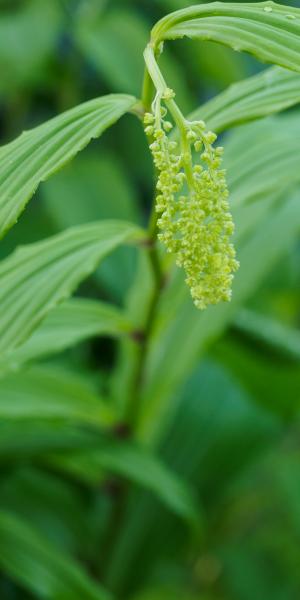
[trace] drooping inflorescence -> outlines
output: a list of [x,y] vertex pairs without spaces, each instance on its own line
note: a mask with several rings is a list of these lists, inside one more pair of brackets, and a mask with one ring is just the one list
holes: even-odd
[[167,88],[164,95],[157,95],[153,104],[153,112],[146,113],[144,119],[146,133],[151,139],[150,147],[158,174],[157,185],[156,209],[158,216],[159,239],[165,244],[167,251],[173,253],[176,259],[176,264],[184,268],[186,275],[186,282],[189,287],[196,307],[203,309],[222,300],[230,300],[233,274],[238,268],[234,247],[230,241],[234,228],[229,208],[225,171],[221,169],[223,147],[212,147],[218,136],[207,130],[203,121],[188,122],[186,119],[180,129],[180,143],[170,138],[169,133],[173,126],[167,118],[167,109],[163,102],[174,97],[174,92]]

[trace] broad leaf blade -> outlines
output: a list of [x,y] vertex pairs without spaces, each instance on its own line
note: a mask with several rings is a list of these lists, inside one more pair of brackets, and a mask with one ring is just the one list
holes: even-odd
[[114,221],[103,221],[103,222],[75,227],[41,242],[26,246],[20,248],[0,264],[0,355],[17,346],[27,338],[45,316],[61,301],[70,296],[80,281],[89,275],[106,255],[119,245],[123,243],[137,241],[143,239],[144,233],[132,224]]
[[185,519],[195,522],[199,520],[197,505],[188,486],[173,473],[154,455],[144,448],[133,443],[102,441],[100,449],[83,452],[70,452],[61,456],[52,457],[49,462],[73,474],[81,480],[97,486],[99,482],[99,475],[103,470],[125,478],[154,493],[172,512]]
[[[142,415],[140,423],[140,434],[143,438],[155,435],[159,432],[163,425],[163,416],[169,413],[169,403],[174,404],[172,397],[175,389],[179,386],[190,371],[196,360],[210,344],[220,336],[232,320],[236,311],[244,301],[253,295],[265,277],[276,263],[287,251],[292,241],[296,239],[300,230],[299,203],[298,195],[294,194],[270,217],[268,216],[261,224],[257,231],[243,246],[239,252],[239,258],[242,266],[236,276],[233,288],[233,298],[230,303],[212,307],[201,313],[196,310],[188,299],[177,308],[177,317],[176,322],[169,323],[163,334],[159,326],[152,340],[145,382]],[[178,361],[178,350],[180,346],[180,361]],[[159,375],[163,368],[164,378]],[[178,285],[180,291],[183,283]]]
[[17,348],[2,355],[0,361],[0,373],[18,368],[24,363],[60,352],[88,338],[101,335],[120,336],[130,333],[132,326],[119,309],[103,302],[78,298],[73,298],[60,305],[51,312],[27,341]]
[[214,131],[220,132],[241,123],[264,117],[281,111],[300,102],[300,75],[296,73],[277,67],[267,68],[264,72],[234,84],[217,96],[200,107],[189,116],[191,120],[203,119],[207,124],[208,127]]
[[39,419],[31,419],[12,419],[0,421],[0,461],[2,464],[12,460],[17,461],[36,456],[40,457],[41,453],[51,452],[92,448],[97,448],[99,445],[99,430],[80,426],[63,420]]
[[78,106],[23,134],[12,142],[0,148],[0,238],[13,225],[40,183],[45,180],[63,166],[90,142],[92,138],[99,137],[105,129],[111,125],[133,106],[136,101],[134,97],[122,94],[113,94],[92,100]]
[[278,321],[273,318],[250,309],[244,308],[237,313],[233,324],[236,329],[246,335],[264,345],[275,350],[281,354],[296,359],[300,360],[300,331],[286,325]]
[[11,512],[0,510],[0,562],[2,570],[31,592],[42,598],[53,600],[73,600],[77,598],[83,600],[108,600],[112,597],[104,590],[93,582],[84,572],[78,563],[71,558],[62,553],[36,530]]
[[209,4],[198,5],[172,13],[164,18],[156,24],[152,31],[152,39],[157,44],[164,40],[181,38],[187,36],[193,39],[206,40],[212,40],[229,46],[238,51],[246,51],[262,61],[279,65],[300,72],[300,27],[299,22],[300,12],[299,8],[288,7],[268,1],[259,3],[231,3],[213,2]]
[[0,418],[7,422],[17,420],[36,420],[40,419],[61,422],[88,424],[100,428],[111,426],[114,421],[114,414],[109,405],[95,394],[74,376],[63,374],[56,370],[41,368],[34,368],[12,374],[0,379]]

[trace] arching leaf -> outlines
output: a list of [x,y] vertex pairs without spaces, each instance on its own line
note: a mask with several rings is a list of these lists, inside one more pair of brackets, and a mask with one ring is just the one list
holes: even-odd
[[0,353],[6,353],[26,340],[42,319],[59,303],[70,296],[79,283],[91,273],[105,256],[120,244],[128,242],[136,242],[143,239],[145,234],[137,227],[129,223],[114,221],[102,221],[102,222],[74,227],[62,233],[37,243],[18,248],[15,252],[0,264]]
[[134,97],[122,94],[113,94],[86,102],[54,118],[31,130],[24,133],[14,141],[0,148],[0,238],[13,225],[40,183],[45,180],[62,167],[90,142],[92,138],[98,137],[111,125],[133,106],[136,101]]
[[186,36],[193,39],[206,40],[212,40],[226,45],[237,51],[244,51],[253,55],[261,61],[276,64],[300,72],[300,9],[268,1],[259,3],[229,3],[215,2],[194,6],[169,14],[157,23],[152,30],[152,40],[156,45],[165,40],[176,39]]
[[281,111],[300,102],[300,74],[277,67],[272,67],[267,69],[263,72],[234,84],[223,92],[194,111],[189,117],[192,120],[202,119],[206,122],[208,127],[214,131],[220,132],[241,123],[264,117]]

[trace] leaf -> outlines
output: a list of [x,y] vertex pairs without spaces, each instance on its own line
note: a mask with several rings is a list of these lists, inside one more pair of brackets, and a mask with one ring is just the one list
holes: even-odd
[[122,157],[103,148],[101,153],[97,147],[96,152],[90,151],[80,154],[68,165],[42,186],[42,199],[46,202],[47,210],[61,229],[103,219],[120,219],[138,223],[142,220],[139,209],[139,199],[135,185],[129,178],[129,174],[122,162]]
[[194,6],[169,14],[157,23],[152,30],[152,40],[156,46],[165,40],[181,38],[187,36],[192,39],[211,40],[227,45],[238,51],[246,51],[262,61],[274,64],[300,72],[300,41],[299,37],[300,29],[298,21],[300,14],[299,8],[289,7],[268,1],[259,3],[229,3],[215,2]]
[[296,359],[300,360],[300,331],[286,325],[268,316],[247,308],[242,308],[237,314],[234,320],[233,325],[237,330],[268,347],[275,350],[281,354]]
[[[72,226],[104,219],[120,219],[136,223],[142,222],[138,204],[138,197],[136,187],[129,179],[131,170],[125,168],[117,154],[109,153],[105,147],[96,153],[88,152],[79,154],[72,163],[58,173],[43,185],[42,194],[42,199],[46,204],[47,210],[60,230]],[[121,302],[135,266],[135,250],[131,248],[122,248],[104,261],[95,275],[110,296],[117,298]],[[122,160],[122,150],[120,156]]]
[[[239,250],[238,256],[242,266],[235,277],[232,302],[212,307],[201,313],[192,306],[190,299],[182,291],[184,283],[178,278],[177,285],[178,289],[170,287],[166,292],[160,308],[160,316],[153,334],[149,349],[148,362],[145,375],[141,415],[139,430],[140,437],[154,440],[158,436],[165,425],[164,420],[169,418],[176,406],[176,400],[173,396],[174,392],[187,376],[196,361],[203,353],[224,331],[234,317],[236,310],[256,291],[266,275],[276,263],[287,251],[292,242],[299,235],[300,227],[299,198],[296,192],[271,215],[263,220],[254,235],[247,240]],[[174,302],[177,318],[169,320],[170,310],[170,299],[175,297]],[[181,302],[176,305],[176,293]],[[168,325],[163,325],[165,319],[168,319]],[[180,348],[180,360],[178,360],[178,348]],[[161,371],[165,376],[161,379]]]
[[213,350],[213,356],[226,367],[247,391],[254,401],[272,412],[279,414],[283,418],[288,420],[299,415],[300,380],[299,364],[287,363],[277,360],[265,353],[259,353],[257,349],[255,351],[244,343],[228,336],[223,340],[219,340]]
[[35,367],[15,374],[11,374],[0,379],[0,418],[5,421],[14,420],[36,420],[40,419],[61,422],[88,424],[101,429],[111,426],[114,421],[114,413],[108,404],[96,395],[80,381],[73,376],[61,373],[57,370],[48,369]]
[[41,535],[36,529],[30,526],[21,518],[8,511],[0,510],[0,561],[1,569],[25,588],[39,597],[51,600],[73,600],[77,598],[81,600],[108,600],[112,597],[99,585],[95,584],[72,558],[60,552],[58,548]]
[[189,116],[189,119],[194,120],[202,119],[206,122],[208,127],[214,131],[220,132],[241,123],[264,117],[281,111],[300,102],[300,75],[296,73],[277,67],[272,67],[256,75],[234,84],[217,96],[200,107]]
[[25,343],[13,350],[2,355],[0,361],[0,373],[20,368],[24,363],[60,352],[88,338],[101,335],[120,336],[131,332],[132,326],[119,309],[111,305],[98,301],[75,298],[63,303],[50,312],[46,318]]
[[7,463],[8,461],[15,460],[19,461],[29,457],[31,458],[35,456],[39,457],[42,453],[82,448],[83,449],[99,447],[99,430],[81,427],[77,424],[65,420],[33,419],[27,419],[13,419],[0,421],[0,459],[1,463]]
[[257,199],[263,202],[269,194],[278,194],[286,190],[299,180],[300,174],[296,167],[298,154],[300,149],[298,134],[300,130],[300,123],[299,114],[294,115],[285,115],[264,120],[257,123],[245,125],[239,130],[233,131],[226,149],[224,164],[227,168],[228,178],[228,185],[231,192],[230,200],[233,212],[239,207]]
[[99,474],[104,470],[125,478],[152,492],[173,512],[179,516],[195,523],[199,520],[198,509],[194,498],[188,486],[162,463],[160,459],[141,446],[128,442],[116,442],[101,440],[100,449],[70,453],[64,455],[51,457],[47,462],[72,473],[81,480],[93,485],[99,485]]
[[111,125],[133,106],[136,100],[131,96],[120,94],[112,94],[86,102],[62,114],[23,134],[12,142],[0,148],[0,238],[13,225],[40,183],[45,180],[62,167],[81,150],[94,138],[99,137],[105,129]]
[[[255,462],[280,439],[281,425],[278,419],[252,403],[244,391],[223,367],[210,360],[205,360],[201,366],[197,368],[181,390],[176,389],[179,405],[175,417],[164,438],[162,449],[163,460],[192,484],[197,491],[203,506],[204,530],[208,535],[207,539],[201,538],[198,548],[201,555],[211,554],[218,527],[213,529],[215,535],[211,536],[211,519],[214,525],[218,517],[224,513],[224,501],[228,492],[236,480],[240,479]],[[157,577],[165,577],[165,568],[170,564],[171,572],[167,581],[174,580],[174,548],[183,548],[187,542],[186,535],[180,523],[143,495],[135,496],[120,535],[118,545],[109,566],[108,582],[113,582],[117,591],[134,587],[140,590],[144,585],[143,575],[136,567],[137,560],[142,564],[150,564],[152,573],[157,573]],[[182,560],[180,555],[179,559],[180,576],[182,576]]]
[[143,232],[132,224],[115,221],[103,221],[103,222],[84,225],[72,228],[62,233],[37,243],[21,247],[9,257],[0,263],[0,353],[4,354],[26,340],[42,319],[60,302],[70,296],[80,281],[89,275],[96,267],[100,260],[120,244],[127,242],[132,242],[143,239]]
[[[236,479],[261,457],[265,455],[266,449],[277,443],[282,431],[282,425],[279,419],[261,406],[254,404],[245,389],[236,378],[234,378],[224,364],[216,360],[214,351],[197,366],[180,391],[180,401],[174,421],[167,435],[165,446],[165,457],[179,473],[186,473],[187,480],[192,482],[202,492],[209,510],[213,511],[215,506],[222,503],[222,497]],[[177,447],[181,447],[181,453],[177,452]]]
[[29,465],[23,465],[21,461],[21,465],[14,465],[12,469],[8,469],[2,475],[0,485],[0,501],[1,509],[12,511],[22,518],[25,518],[27,523],[38,528],[47,538],[66,552],[79,553],[90,548],[90,541],[93,534],[93,521],[86,499],[82,497],[81,490],[69,481],[64,481],[62,477]]

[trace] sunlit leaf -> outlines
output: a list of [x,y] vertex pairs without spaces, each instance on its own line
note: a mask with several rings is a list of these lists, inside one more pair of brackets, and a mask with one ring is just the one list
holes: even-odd
[[123,243],[141,240],[145,234],[133,224],[114,221],[103,221],[103,222],[75,227],[41,242],[26,246],[20,248],[0,264],[0,353],[5,353],[27,339],[42,319],[60,302],[70,296],[81,280],[87,277],[96,267],[103,258],[116,247]]
[[92,138],[99,137],[105,129],[111,125],[133,106],[136,98],[121,94],[116,94],[94,99],[78,106],[29,131],[24,133],[14,141],[0,148],[0,236],[4,235],[7,230],[13,225],[40,183],[49,177],[64,165],[89,143]]
[[205,104],[200,107],[190,115],[189,119],[203,119],[211,130],[218,132],[241,123],[264,117],[281,111],[300,102],[300,75],[291,71],[286,70],[279,67],[271,67],[259,74],[234,84]]
[[226,3],[218,2],[193,6],[167,15],[155,25],[152,31],[152,39],[157,44],[164,40],[181,38],[185,36],[195,39],[216,41],[229,46],[238,51],[246,51],[263,61],[279,65],[300,72],[300,42],[299,38],[300,28],[299,23],[300,9],[268,1],[259,3]]

